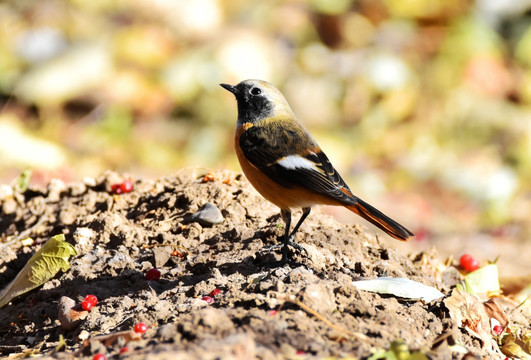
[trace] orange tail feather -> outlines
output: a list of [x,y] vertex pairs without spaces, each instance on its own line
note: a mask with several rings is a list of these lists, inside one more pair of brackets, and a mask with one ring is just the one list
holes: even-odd
[[345,206],[347,208],[379,228],[392,237],[399,240],[404,241],[414,238],[415,235],[410,231],[378,210],[362,200],[358,199],[357,204]]

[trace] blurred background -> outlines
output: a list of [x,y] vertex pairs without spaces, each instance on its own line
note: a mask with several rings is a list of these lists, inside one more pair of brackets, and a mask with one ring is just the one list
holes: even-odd
[[[509,262],[523,258],[520,246],[530,246],[531,223],[531,0],[294,0],[288,1],[216,0],[95,0],[45,1],[15,0],[0,2],[0,183],[10,183],[26,168],[33,169],[32,183],[45,184],[54,176],[70,182],[111,169],[140,177],[168,176],[186,166],[239,169],[232,145],[237,110],[233,96],[218,86],[221,81],[234,84],[249,77],[267,80],[282,90],[298,117],[311,131],[355,193],[409,226],[417,235],[416,247],[436,245],[444,252],[446,247],[454,253],[482,250],[485,258],[495,259],[501,248],[513,253],[504,257]],[[357,223],[360,219],[339,209],[324,209],[346,222]]]

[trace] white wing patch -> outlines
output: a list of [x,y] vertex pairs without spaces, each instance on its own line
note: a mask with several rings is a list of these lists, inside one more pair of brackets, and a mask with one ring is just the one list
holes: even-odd
[[299,168],[307,169],[316,170],[314,162],[311,161],[298,155],[290,155],[286,157],[285,157],[276,163],[287,169],[295,169]]

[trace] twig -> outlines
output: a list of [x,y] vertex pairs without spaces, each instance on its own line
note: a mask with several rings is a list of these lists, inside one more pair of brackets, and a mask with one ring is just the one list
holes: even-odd
[[45,216],[43,216],[39,218],[39,219],[34,225],[27,229],[21,232],[11,240],[5,243],[1,244],[0,245],[0,249],[4,247],[8,246],[20,240],[22,240],[30,236],[27,236],[33,232],[36,228],[40,226],[44,223],[46,219]]
[[188,253],[188,250],[182,246],[181,246],[177,244],[163,243],[161,244],[143,245],[142,248],[145,249],[149,249],[157,247],[168,246],[172,247],[177,248],[187,253]]

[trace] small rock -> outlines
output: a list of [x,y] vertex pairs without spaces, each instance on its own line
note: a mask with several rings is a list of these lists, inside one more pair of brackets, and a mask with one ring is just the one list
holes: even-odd
[[63,329],[69,331],[75,329],[87,316],[89,312],[82,310],[75,310],[76,302],[72,299],[66,296],[62,296],[59,301],[58,306],[58,318]]
[[5,184],[1,184],[3,185],[0,185],[0,201],[4,200],[13,196],[13,190],[11,186]]
[[95,179],[91,177],[84,177],[83,180],[83,182],[86,186],[91,187],[95,187],[97,184]]
[[292,284],[299,283],[311,283],[316,282],[320,279],[309,270],[302,266],[301,266],[294,269],[288,274],[287,278],[287,282]]
[[331,288],[322,283],[316,283],[306,286],[303,290],[303,302],[316,311],[330,313],[336,310],[336,305],[334,296]]
[[442,276],[442,280],[443,284],[449,287],[453,287],[454,286],[459,282],[461,281],[461,276],[459,272],[455,267],[451,266],[449,267],[443,271]]
[[88,339],[90,337],[90,333],[86,330],[83,330],[79,333],[78,338],[80,341],[84,341]]
[[12,198],[6,198],[3,202],[2,207],[2,211],[5,215],[9,215],[15,213],[17,206],[17,202]]
[[317,270],[323,270],[329,266],[336,263],[336,259],[334,255],[327,249],[318,249],[314,246],[310,244],[304,244],[304,248],[307,250],[308,257],[312,263],[313,267]]
[[194,214],[190,216],[190,220],[197,222],[203,226],[210,226],[221,223],[225,220],[224,219],[220,211],[216,205],[207,202],[203,205],[199,211]]
[[85,227],[81,227],[76,229],[73,236],[75,243],[75,247],[78,254],[84,254],[88,252],[93,249],[95,240],[96,239],[96,235],[95,231],[89,228]]
[[61,195],[67,188],[65,184],[62,180],[58,179],[52,179],[48,185],[48,200],[52,202],[56,202],[60,200]]
[[153,253],[155,266],[156,268],[160,268],[164,266],[172,256],[172,251],[171,247],[165,246],[161,247],[156,247],[153,249]]
[[85,193],[86,191],[86,186],[84,183],[76,182],[77,183],[73,183],[70,187],[72,196],[79,196]]

